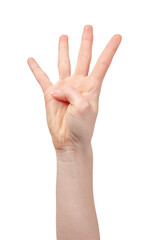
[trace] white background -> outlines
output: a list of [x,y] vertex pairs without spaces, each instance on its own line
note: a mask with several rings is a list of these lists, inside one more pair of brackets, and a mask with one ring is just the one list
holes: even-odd
[[90,72],[103,49],[112,36],[117,33],[122,35],[122,41],[103,82],[99,105],[99,112],[92,141],[94,158],[94,195],[101,236],[105,240],[154,240],[154,103],[154,39],[153,28],[154,18],[152,1],[133,0],[75,1],[30,0],[22,1],[17,0],[11,1],[3,0],[0,4],[0,240],[7,240],[43,240],[56,239],[55,212],[56,156],[46,122],[45,108],[42,90],[29,69],[27,62],[27,57],[34,57],[54,84],[58,79],[58,70],[57,66],[58,52],[58,40],[61,34],[67,34],[69,38],[72,74],[74,70],[84,25],[89,24],[93,26],[94,34],[93,51]]

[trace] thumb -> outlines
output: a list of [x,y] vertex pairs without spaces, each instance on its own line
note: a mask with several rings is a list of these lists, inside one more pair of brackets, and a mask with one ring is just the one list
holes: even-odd
[[77,106],[78,107],[82,107],[87,101],[85,97],[78,91],[75,88],[71,87],[66,87],[68,88],[60,89],[55,89],[50,93],[54,96],[53,97],[60,101],[67,101],[72,104]]

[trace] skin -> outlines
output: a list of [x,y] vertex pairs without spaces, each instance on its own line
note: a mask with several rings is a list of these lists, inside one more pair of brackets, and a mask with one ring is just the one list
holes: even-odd
[[90,25],[85,25],[83,31],[77,62],[74,73],[71,76],[71,68],[69,54],[68,35],[61,35],[59,39],[58,50],[58,63],[59,79],[54,85],[49,79],[34,58],[28,58],[27,62],[31,70],[42,89],[44,94],[47,121],[53,144],[55,148],[57,159],[57,172],[56,195],[56,218],[57,240],[65,240],[100,239],[99,231],[93,196],[92,176],[93,162],[93,157],[91,141],[98,112],[99,99],[102,83],[105,75],[110,65],[114,55],[122,39],[121,35],[117,34],[112,37],[100,55],[91,73],[88,75],[92,55],[93,33],[93,27]]

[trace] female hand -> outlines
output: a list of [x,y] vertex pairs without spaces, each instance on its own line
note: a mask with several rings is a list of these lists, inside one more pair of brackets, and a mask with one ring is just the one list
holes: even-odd
[[88,75],[92,54],[93,32],[93,27],[90,25],[86,25],[83,30],[82,39],[78,56],[76,67],[73,75],[71,75],[71,70],[69,56],[68,36],[64,35],[60,36],[59,41],[58,61],[59,79],[56,84],[52,84],[47,76],[33,58],[28,58],[28,64],[35,77],[43,90],[45,102],[48,127],[51,134],[53,143],[56,151],[74,150],[79,147],[83,147],[89,143],[90,143],[93,133],[95,123],[98,111],[98,106],[99,98],[102,82],[106,72],[110,65],[113,57],[122,39],[121,35],[117,34],[112,37],[99,57],[91,73]]

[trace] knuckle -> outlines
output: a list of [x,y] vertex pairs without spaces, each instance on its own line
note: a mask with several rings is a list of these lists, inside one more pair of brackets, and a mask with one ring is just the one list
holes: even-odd
[[86,55],[80,54],[78,58],[80,60],[86,61],[90,61],[91,57],[91,55]]
[[69,59],[59,59],[58,61],[58,65],[61,65],[59,64],[64,65],[65,65],[70,63]]
[[84,102],[82,99],[78,104],[78,109],[79,113],[83,113],[87,111],[90,107],[90,105],[89,101],[85,99]]
[[106,69],[109,65],[109,62],[106,60],[102,58],[101,57],[98,61],[98,63],[104,66],[105,66]]
[[64,75],[68,72],[70,72],[70,61],[66,59],[67,60],[59,60],[58,62],[58,66],[59,72],[63,75],[64,73]]
[[39,74],[41,72],[39,67],[36,67],[33,71],[34,75]]

